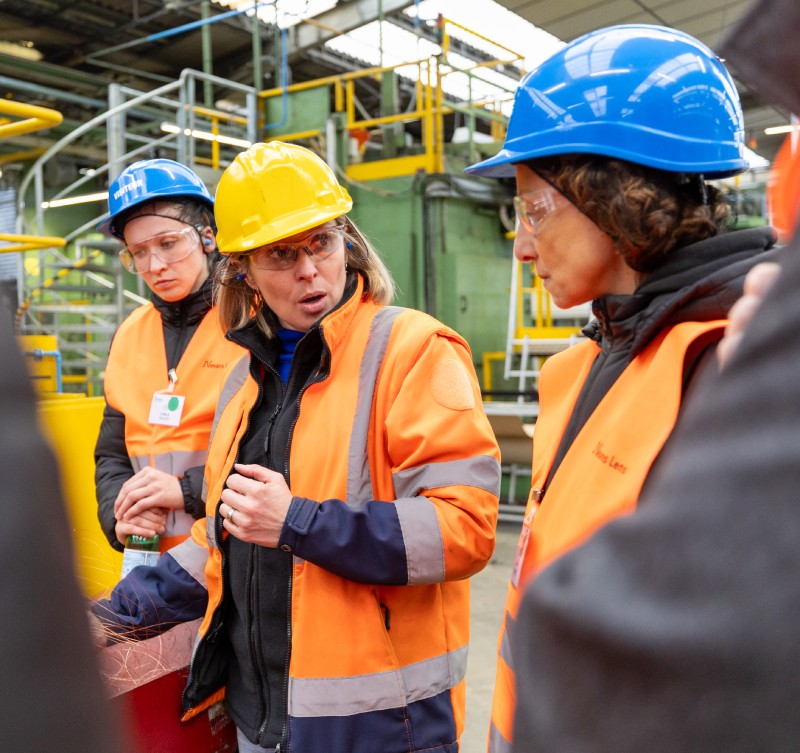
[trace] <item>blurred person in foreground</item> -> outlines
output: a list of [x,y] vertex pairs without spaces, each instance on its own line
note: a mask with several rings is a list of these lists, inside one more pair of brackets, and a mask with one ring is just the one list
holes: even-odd
[[119,721],[105,695],[76,577],[72,531],[68,521],[55,457],[39,431],[33,390],[7,319],[0,316],[0,391],[3,419],[0,423],[0,501],[5,519],[0,534],[0,600],[4,614],[0,620],[0,665],[4,669],[0,696],[0,731],[3,750],[36,753],[92,753],[125,752],[119,733]]
[[[513,646],[519,690],[513,751],[520,753],[673,753],[678,750],[711,753],[786,753],[797,750],[800,733],[800,578],[800,396],[797,375],[800,364],[800,241],[796,235],[781,257],[781,271],[757,266],[750,275],[746,299],[731,312],[731,329],[724,342],[725,364],[719,376],[709,374],[698,384],[634,515],[609,524],[582,546],[553,563],[532,582],[523,597]],[[796,35],[800,25],[800,8],[794,0],[760,0],[734,29],[721,49],[733,70],[770,100],[792,112],[800,111],[800,89],[795,72],[800,64]],[[796,226],[800,164],[795,153],[791,169],[770,190],[786,194],[781,202],[788,213],[777,223],[785,231]]]
[[215,204],[219,248],[226,258],[219,270],[219,312],[230,338],[249,352],[227,372],[206,464],[206,520],[195,523],[192,539],[163,555],[157,567],[136,567],[94,611],[108,630],[136,639],[205,613],[182,702],[187,719],[223,697],[238,730],[239,753],[289,752],[362,753],[457,752],[464,719],[466,665],[469,636],[469,578],[486,565],[494,549],[500,473],[499,450],[484,410],[469,348],[459,334],[422,312],[389,306],[394,285],[383,263],[348,215],[353,201],[320,157],[299,146],[270,141],[241,152],[220,178]]
[[495,156],[467,169],[478,176],[516,178],[518,229],[513,252],[519,261],[531,263],[556,306],[567,308],[591,301],[595,319],[584,331],[588,339],[546,360],[539,381],[540,412],[533,443],[532,486],[510,582],[501,634],[489,742],[491,753],[508,753],[513,737],[518,608],[524,586],[542,570],[613,518],[633,511],[689,394],[703,371],[717,368],[716,348],[725,331],[729,309],[740,295],[747,270],[768,254],[776,239],[770,227],[730,232],[730,209],[723,195],[709,181],[746,171],[742,114],[734,81],[714,53],[693,37],[669,28],[646,25],[620,25],[588,33],[562,48],[524,78],[517,92],[504,147]]

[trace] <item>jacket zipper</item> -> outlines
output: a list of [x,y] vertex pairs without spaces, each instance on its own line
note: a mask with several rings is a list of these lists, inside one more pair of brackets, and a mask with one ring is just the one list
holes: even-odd
[[[297,410],[288,434],[288,438],[284,454],[283,472],[287,485],[290,483],[289,464],[290,448],[294,430],[299,417],[301,400],[306,390],[312,385],[324,381],[328,376],[321,373],[323,369],[322,365],[326,360],[330,362],[330,350],[325,340],[324,331],[320,327],[319,332],[323,347],[320,365],[299,392],[296,400]],[[284,706],[287,710],[287,716],[284,720],[281,736],[281,740],[276,747],[276,753],[281,753],[284,749],[288,751],[288,697],[289,671],[292,649],[292,637],[291,606],[293,582],[293,567],[290,567],[288,585],[289,608],[287,622],[288,648],[284,672],[283,693]]]
[[[221,555],[220,578],[220,591],[221,597],[211,622],[214,627],[211,632],[216,642],[216,634],[218,630],[218,615],[223,607],[225,591],[225,552],[222,546],[222,537],[223,533],[222,518],[219,512],[220,501],[217,505],[214,524],[215,538],[218,543]],[[190,691],[196,691],[196,683],[192,673],[195,665],[195,660],[201,646],[207,644],[209,633],[201,640],[196,642],[192,653],[186,687],[183,694],[184,708],[188,711],[188,695]],[[261,382],[257,381],[258,394],[257,401],[262,397],[263,392]],[[242,437],[246,436],[250,423],[250,412],[248,412],[246,425]],[[239,447],[237,451],[232,467],[239,461]]]

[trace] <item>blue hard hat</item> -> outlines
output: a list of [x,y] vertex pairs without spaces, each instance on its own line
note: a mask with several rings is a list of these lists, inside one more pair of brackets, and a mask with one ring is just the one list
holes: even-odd
[[702,174],[710,179],[733,175],[749,168],[744,153],[744,125],[739,98],[733,80],[717,56],[702,43],[681,31],[653,25],[619,25],[591,32],[567,44],[519,82],[503,148],[495,156],[467,168],[468,173],[490,177],[514,177],[514,164],[547,156],[576,153],[604,155],[667,171]]
[[159,200],[168,201],[186,197],[193,197],[204,203],[213,211],[213,199],[199,176],[183,164],[169,159],[158,158],[139,161],[125,168],[110,186],[108,195],[109,217],[97,226],[97,230],[105,235],[123,239],[122,231],[117,228],[115,222],[119,215],[141,204]]

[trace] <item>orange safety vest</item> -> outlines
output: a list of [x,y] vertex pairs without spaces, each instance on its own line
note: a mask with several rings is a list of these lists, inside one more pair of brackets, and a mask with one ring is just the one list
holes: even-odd
[[[409,586],[359,584],[295,557],[291,593],[291,658],[289,670],[289,751],[324,750],[332,752],[369,749],[377,729],[403,751],[428,749],[423,740],[437,739],[436,750],[455,751],[464,722],[466,661],[469,636],[469,577],[486,566],[494,547],[500,475],[499,448],[482,406],[479,387],[467,344],[459,335],[422,312],[382,306],[361,299],[361,284],[353,296],[321,322],[325,340],[331,351],[331,374],[304,389],[291,444],[290,475],[292,494],[314,500],[337,498],[354,507],[369,500],[385,500],[396,504],[408,560]],[[188,551],[189,540],[172,553],[181,564],[204,562],[209,601],[190,675],[203,676],[209,652],[215,651],[223,586],[218,504],[259,390],[245,358],[233,368],[224,388],[206,467],[208,521],[197,521],[191,534],[198,553]],[[222,697],[221,680],[210,679],[197,693],[187,719]],[[392,613],[390,630],[384,622],[384,611]],[[333,732],[344,728],[346,743]]]
[[489,753],[510,753],[515,699],[514,669],[509,635],[513,633],[525,585],[537,571],[582,542],[609,520],[633,510],[648,474],[676,422],[681,405],[688,355],[721,337],[726,321],[682,323],[661,332],[624,370],[583,426],[541,496],[561,441],[590,368],[600,351],[595,342],[586,341],[550,358],[542,369],[538,391],[543,408],[537,421],[534,440],[531,489],[508,590],[503,623],[498,644],[498,662],[489,739]]
[[[205,465],[211,427],[226,367],[242,356],[243,348],[225,339],[215,308],[210,309],[198,326],[176,368],[178,380],[172,393],[185,397],[180,423],[176,427],[150,424],[148,420],[154,393],[165,390],[169,385],[161,315],[152,304],[146,304],[132,312],[115,334],[105,371],[104,388],[107,404],[125,415],[125,443],[134,473],[149,466],[180,478],[187,468]],[[194,519],[183,510],[174,510],[167,516],[166,531],[159,539],[162,552],[179,543],[189,535]]]

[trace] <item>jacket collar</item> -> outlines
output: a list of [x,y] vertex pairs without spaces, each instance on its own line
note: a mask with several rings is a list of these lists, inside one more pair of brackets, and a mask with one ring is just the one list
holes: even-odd
[[726,318],[728,310],[741,294],[743,277],[755,263],[767,259],[762,255],[775,244],[775,235],[771,228],[754,228],[724,233],[686,246],[671,253],[663,265],[646,277],[632,295],[608,295],[593,301],[592,308],[596,318],[584,330],[584,334],[608,347],[632,340],[634,355],[642,350],[659,330],[686,321],[707,321]]
[[197,291],[176,302],[167,302],[151,291],[151,302],[161,315],[165,325],[175,328],[197,324],[211,308],[213,299],[212,292],[212,280],[210,275]]

